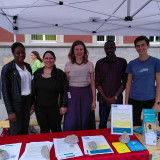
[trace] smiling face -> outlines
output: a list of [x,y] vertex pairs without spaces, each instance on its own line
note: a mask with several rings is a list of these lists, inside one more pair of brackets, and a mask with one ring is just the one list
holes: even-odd
[[115,55],[116,48],[114,43],[108,42],[107,44],[106,42],[105,48],[105,52],[108,58],[109,57],[114,57]]
[[25,49],[22,47],[16,47],[13,52],[13,55],[16,63],[18,64],[19,63],[23,63],[26,56]]
[[54,64],[55,64],[55,60],[53,56],[51,55],[53,54],[47,53],[46,53],[43,60],[44,62],[44,66],[48,68],[53,68]]
[[147,51],[150,46],[149,44],[148,46],[145,40],[142,40],[137,42],[135,47],[137,52],[139,53],[139,56],[147,55]]
[[74,52],[74,53],[76,60],[82,60],[84,55],[84,47],[81,45],[77,45],[76,47],[75,45]]

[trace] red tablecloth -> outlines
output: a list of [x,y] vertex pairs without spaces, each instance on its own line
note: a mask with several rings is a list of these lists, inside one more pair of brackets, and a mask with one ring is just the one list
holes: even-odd
[[[53,141],[53,138],[63,138],[67,136],[68,135],[74,134],[78,136],[79,140],[79,143],[78,143],[84,155],[83,157],[69,158],[72,160],[96,160],[149,160],[149,153],[147,150],[141,151],[135,152],[137,151],[133,151],[129,153],[123,153],[119,154],[112,145],[112,142],[118,142],[119,140],[120,135],[113,135],[109,134],[111,133],[110,129],[99,129],[95,130],[78,131],[66,132],[49,133],[41,134],[35,134],[16,136],[12,136],[4,137],[0,138],[0,144],[6,144],[22,142],[22,148],[21,146],[20,157],[24,151],[26,143],[30,142],[45,141]],[[94,135],[103,135],[106,139],[110,145],[114,153],[105,154],[93,155],[92,156],[86,155],[84,153],[82,141],[81,136],[91,136]],[[54,144],[51,150],[51,155],[50,153],[51,160],[55,160],[56,159],[54,149]],[[136,136],[134,135],[129,137],[132,140],[138,140]]]

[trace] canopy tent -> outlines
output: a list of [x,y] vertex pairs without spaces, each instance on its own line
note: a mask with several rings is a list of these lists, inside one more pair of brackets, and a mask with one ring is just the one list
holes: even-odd
[[139,35],[160,36],[160,0],[64,0],[60,1],[56,0],[0,0],[0,27],[5,29],[12,33],[19,34],[45,34],[68,35],[125,35],[129,36],[134,35],[134,36]]

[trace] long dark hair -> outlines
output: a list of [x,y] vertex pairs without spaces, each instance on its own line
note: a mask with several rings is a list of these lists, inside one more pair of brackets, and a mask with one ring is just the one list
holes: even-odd
[[43,62],[43,61],[40,56],[38,52],[36,51],[32,51],[32,52],[41,63]]

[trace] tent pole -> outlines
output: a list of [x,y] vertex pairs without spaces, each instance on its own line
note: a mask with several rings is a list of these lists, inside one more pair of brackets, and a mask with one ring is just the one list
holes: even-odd
[[130,15],[131,2],[130,0],[129,0],[127,2],[127,16],[131,16]]
[[14,38],[14,42],[16,42],[16,33],[18,32],[15,32],[19,29],[18,28],[16,25],[17,20],[18,16],[16,15],[14,16],[13,17],[13,28]]
[[16,42],[16,33],[14,33],[14,42]]

